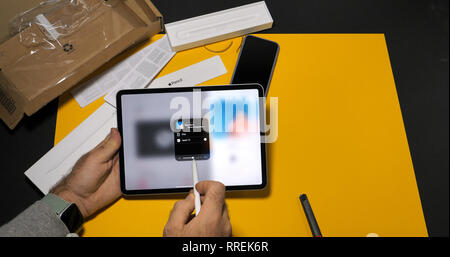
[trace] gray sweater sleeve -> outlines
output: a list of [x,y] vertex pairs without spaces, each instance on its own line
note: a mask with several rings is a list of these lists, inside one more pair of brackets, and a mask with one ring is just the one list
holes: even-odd
[[65,225],[51,208],[41,200],[36,202],[8,223],[0,227],[0,237],[5,237],[9,236],[18,237],[63,237],[70,233]]

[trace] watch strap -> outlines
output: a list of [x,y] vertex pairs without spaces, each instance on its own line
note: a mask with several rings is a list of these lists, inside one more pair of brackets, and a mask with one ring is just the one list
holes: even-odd
[[51,193],[48,193],[42,200],[53,210],[54,210],[57,215],[60,216],[61,214],[71,203],[68,202],[56,195]]
[[66,226],[68,228],[69,232],[73,233],[77,231],[81,228],[84,221],[83,215],[78,208],[75,203],[68,202],[63,199],[55,194],[49,193],[41,200],[45,203],[52,209]]

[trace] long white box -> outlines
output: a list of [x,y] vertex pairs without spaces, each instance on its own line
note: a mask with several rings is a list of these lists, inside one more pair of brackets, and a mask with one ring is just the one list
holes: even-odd
[[187,19],[171,23],[165,25],[166,33],[168,36],[173,51],[180,51],[203,45],[204,45],[255,32],[262,30],[272,28],[273,20],[264,1],[254,3],[213,13]]
[[100,107],[62,140],[26,171],[25,174],[45,195],[63,178],[70,173],[77,160],[84,154],[90,151],[108,135],[112,127],[117,127],[117,122],[116,109],[107,103],[105,103]]

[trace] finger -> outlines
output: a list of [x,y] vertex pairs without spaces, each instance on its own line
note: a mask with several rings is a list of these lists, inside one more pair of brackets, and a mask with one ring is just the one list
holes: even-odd
[[231,226],[230,221],[227,204],[225,202],[222,215],[222,221],[225,227],[224,232],[224,236],[231,236],[232,234],[232,230]]
[[118,163],[119,158],[119,154],[117,152],[112,158],[106,162],[104,162],[103,166],[107,168],[102,169],[98,169],[98,173],[100,173],[102,174],[102,178],[100,178],[99,183],[99,184],[103,183],[103,182],[106,178],[113,170],[113,169],[116,165],[118,168],[119,164],[119,161]]
[[202,181],[196,184],[196,188],[199,193],[203,196],[202,206],[202,210],[199,215],[203,212],[206,215],[213,215],[220,216],[222,215],[225,195],[225,187],[222,183],[214,181]]
[[223,206],[222,218],[226,220],[229,220],[229,216],[227,204],[225,202]]
[[173,208],[169,218],[168,223],[172,223],[176,225],[177,226],[183,226],[190,220],[190,216],[192,213],[195,207],[194,201],[194,197],[193,193],[189,193],[186,198],[175,203],[174,208]]
[[117,155],[114,158],[114,163],[110,173],[103,182],[100,186],[96,193],[97,193],[100,200],[106,205],[113,202],[121,196],[120,184],[119,169],[119,165]]
[[98,145],[94,148],[92,152],[93,156],[99,160],[99,161],[104,162],[111,160],[120,147],[121,143],[121,138],[119,133],[117,129],[115,128],[111,128],[111,130],[108,136]]
[[205,180],[206,181],[201,181],[196,184],[196,188],[200,195],[205,196],[205,200],[208,199],[214,200],[222,203],[225,196],[225,187],[222,183],[217,181]]
[[109,140],[111,136],[111,132],[112,128],[111,129],[107,136],[96,146],[95,146],[94,150],[95,149],[105,146],[103,145]]

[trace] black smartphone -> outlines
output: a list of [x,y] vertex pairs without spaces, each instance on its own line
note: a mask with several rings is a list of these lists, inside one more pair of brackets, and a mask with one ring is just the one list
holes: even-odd
[[257,83],[263,86],[265,97],[267,94],[278,55],[279,50],[279,46],[276,42],[249,35],[244,38],[234,72],[232,77],[231,84]]

